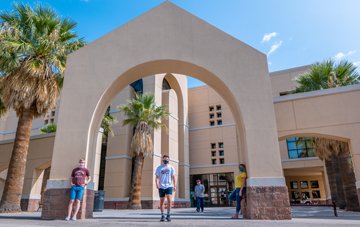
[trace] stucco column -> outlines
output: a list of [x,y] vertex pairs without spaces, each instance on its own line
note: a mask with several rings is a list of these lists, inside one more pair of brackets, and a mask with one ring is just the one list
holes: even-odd
[[[248,109],[243,111],[244,122],[245,140],[246,145],[245,150],[245,158],[248,172],[247,187],[247,201],[246,218],[255,219],[269,219],[274,220],[291,219],[291,211],[287,186],[284,178],[278,141],[277,136],[274,110],[271,100],[264,96],[262,99],[254,100],[250,99],[245,101],[248,105]],[[261,103],[263,110],[259,109],[259,103]],[[266,114],[261,112],[267,108]]]
[[[245,218],[256,219],[269,219],[274,220],[291,219],[291,211],[287,187],[281,166],[279,150],[264,146],[273,143],[271,142],[277,143],[276,138],[272,137],[270,132],[259,130],[247,130],[247,136],[251,143],[248,143],[247,164],[248,169],[247,192],[247,206]],[[261,141],[256,141],[256,137],[269,140],[262,144]],[[272,148],[278,147],[275,143]]]
[[32,165],[31,161],[27,167],[27,171],[26,171],[24,184],[21,201],[21,207],[22,211],[33,211],[33,212],[38,210],[40,201],[41,199],[41,186],[43,178],[44,173],[43,169],[33,169],[31,163]]
[[88,170],[89,168],[90,175],[92,178],[93,183],[94,181],[94,190],[98,190],[99,178],[100,167],[101,155],[102,138],[103,134],[103,130],[104,129],[100,128],[97,139],[96,148],[95,152],[93,153],[89,153],[88,158],[86,158],[90,161],[88,161],[89,165]]

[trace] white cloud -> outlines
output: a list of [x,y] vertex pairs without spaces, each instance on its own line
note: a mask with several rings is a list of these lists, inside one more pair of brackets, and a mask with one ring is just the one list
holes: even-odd
[[353,62],[353,65],[357,67],[360,67],[360,61],[355,61],[357,62]]
[[274,52],[282,45],[282,41],[280,41],[272,45],[268,53],[267,54],[268,56]]
[[347,52],[348,53],[339,52],[334,56],[335,60],[340,60],[348,56],[355,54],[357,51],[355,50],[351,50]]
[[269,42],[272,38],[277,36],[279,34],[277,32],[274,32],[270,33],[265,33],[262,40],[262,43],[267,42]]

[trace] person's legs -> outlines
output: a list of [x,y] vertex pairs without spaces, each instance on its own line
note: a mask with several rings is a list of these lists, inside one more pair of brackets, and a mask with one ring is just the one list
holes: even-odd
[[196,197],[196,203],[197,207],[196,211],[199,212],[200,210],[201,201],[200,203],[200,197]]
[[76,191],[75,210],[72,220],[76,220],[77,219],[77,215],[81,205],[81,201],[83,196],[84,190],[84,188],[82,187],[76,187]]
[[75,209],[74,214],[72,218],[72,220],[77,220],[77,215],[80,208],[81,202],[81,201],[77,199],[75,202]]
[[64,219],[69,220],[70,220],[71,215],[73,207],[74,199],[75,201],[76,193],[74,187],[71,187],[70,190],[70,199],[68,207],[68,214],[66,218]]
[[160,221],[165,221],[164,210],[164,204],[165,196],[164,189],[159,189],[160,205],[161,217]]
[[171,209],[172,192],[172,187],[168,188],[167,188],[165,192],[167,200],[167,215],[166,217],[167,221],[171,221],[170,213]]
[[241,198],[239,194],[240,189],[235,190],[237,191],[236,196],[236,215],[238,215],[240,211],[241,207],[240,201],[241,203]]
[[204,197],[199,197],[200,201],[201,212],[205,211],[204,210]]
[[239,193],[240,189],[238,187],[235,191],[236,195],[236,212],[234,216],[231,218],[233,218],[237,219],[239,214],[240,208],[240,199],[241,199],[239,195]]
[[66,218],[64,219],[69,220],[70,220],[70,218],[72,211],[74,200],[70,200],[69,202],[68,209],[68,214]]
[[171,221],[170,215],[171,207],[171,203],[172,195],[166,195],[167,201],[167,215],[166,217],[167,221]]

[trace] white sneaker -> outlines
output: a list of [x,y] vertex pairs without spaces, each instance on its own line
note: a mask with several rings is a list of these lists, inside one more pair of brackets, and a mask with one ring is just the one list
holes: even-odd
[[70,217],[66,217],[65,220],[68,221],[70,220]]
[[72,221],[76,221],[77,219],[75,216],[71,218]]

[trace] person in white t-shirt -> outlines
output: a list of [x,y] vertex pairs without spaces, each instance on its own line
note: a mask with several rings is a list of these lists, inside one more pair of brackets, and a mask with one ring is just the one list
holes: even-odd
[[160,203],[161,217],[160,221],[165,221],[164,208],[164,202],[166,196],[168,206],[167,207],[167,211],[166,220],[170,222],[171,221],[170,212],[171,206],[172,192],[177,190],[176,189],[176,174],[175,170],[173,166],[169,165],[169,156],[167,155],[163,155],[162,160],[163,164],[157,167],[156,172],[155,171],[156,178],[155,180],[156,186],[159,191]]

